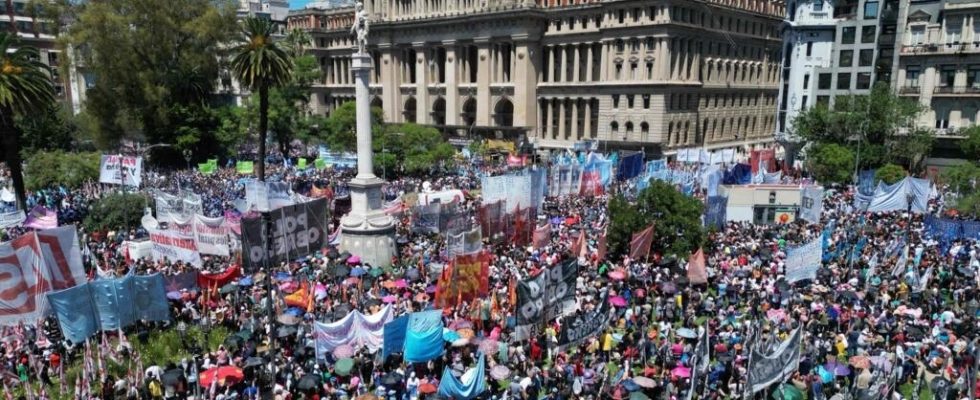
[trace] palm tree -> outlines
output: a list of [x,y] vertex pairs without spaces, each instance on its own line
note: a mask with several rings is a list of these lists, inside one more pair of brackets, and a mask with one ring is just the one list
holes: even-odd
[[272,36],[275,30],[275,26],[270,20],[255,18],[247,18],[242,23],[242,42],[235,49],[235,55],[232,61],[232,68],[237,78],[242,85],[259,94],[259,158],[257,174],[259,180],[264,182],[265,172],[266,139],[268,131],[268,95],[270,87],[277,87],[289,82],[292,68],[292,60],[279,44],[274,42]]
[[294,57],[301,56],[305,54],[306,47],[312,42],[312,38],[306,31],[299,28],[294,28],[286,35],[285,42],[290,51]]
[[22,210],[26,205],[26,193],[23,176],[20,152],[20,133],[15,126],[15,117],[37,112],[44,112],[55,100],[55,92],[51,81],[49,68],[39,61],[39,52],[37,48],[29,46],[22,46],[15,33],[0,32],[0,134],[3,147],[3,156],[10,170],[18,205]]

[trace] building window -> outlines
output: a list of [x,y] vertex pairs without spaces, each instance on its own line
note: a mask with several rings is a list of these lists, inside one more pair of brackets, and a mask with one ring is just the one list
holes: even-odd
[[948,19],[946,22],[946,40],[945,42],[947,46],[952,46],[960,43],[961,36],[962,24],[963,24],[962,20],[956,19]]
[[854,44],[855,42],[856,27],[844,27],[842,30],[842,35],[841,44]]
[[617,52],[622,54],[625,50],[625,42],[621,39],[617,39],[615,43],[615,47]]
[[643,108],[645,109],[649,109],[650,107],[650,95],[646,94],[644,95],[643,96]]
[[623,24],[625,20],[625,11],[624,9],[620,9],[616,12],[618,12],[618,20],[619,24]]
[[955,75],[956,71],[954,65],[943,65],[941,68],[940,75],[939,86],[944,87],[953,87],[955,80]]
[[925,25],[918,25],[910,27],[910,45],[920,45],[924,42],[925,30]]
[[630,79],[633,80],[638,80],[638,65],[636,62],[632,62],[630,66],[631,70],[630,71]]
[[879,2],[877,1],[866,1],[864,9],[864,19],[876,19],[878,14]]
[[802,98],[800,109],[802,110],[806,110],[808,105],[808,96],[804,95]]
[[613,103],[613,107],[614,109],[618,109],[619,108],[620,96],[621,95],[615,94],[613,96],[612,94]]
[[619,127],[618,123],[616,121],[612,121],[614,122],[611,122],[610,127],[611,133],[614,135],[618,133]]
[[949,109],[937,109],[936,112],[936,120],[935,129],[949,129]]
[[805,74],[804,76],[803,85],[803,89],[806,90],[809,88],[810,76],[810,74]]
[[832,81],[832,73],[821,73],[818,77],[818,89],[827,90],[831,89]]
[[851,67],[853,64],[853,50],[840,50],[839,65],[841,67]]
[[649,37],[645,39],[645,45],[646,51],[650,52],[654,50],[655,41],[653,37]]
[[631,53],[632,52],[638,52],[640,48],[640,44],[639,39],[634,38],[630,40]]
[[859,51],[859,66],[864,67],[872,66],[873,60],[874,49],[864,49]]
[[615,65],[615,79],[617,80],[621,80],[622,78],[622,74],[623,66],[620,62]]
[[858,73],[857,80],[857,86],[856,88],[861,90],[865,89],[869,89],[871,85],[871,73],[866,72]]
[[828,96],[817,96],[817,105],[822,105],[826,107],[829,106],[830,97]]
[[814,0],[813,2],[812,9],[815,13],[824,11],[823,10],[824,2],[823,0]]
[[632,109],[634,106],[634,95],[630,94],[631,95],[627,95],[627,108]]
[[907,66],[906,69],[905,87],[918,88],[920,84],[919,81],[920,73],[921,71],[919,66]]
[[851,73],[837,73],[837,90],[846,90],[850,89]]
[[878,28],[874,25],[862,26],[861,37],[861,43],[875,43],[876,28]]
[[647,62],[646,65],[646,79],[648,80],[652,80],[653,78],[653,62]]
[[967,87],[972,88],[980,88],[980,65],[971,65],[968,70],[967,77]]
[[806,57],[811,57],[812,55],[813,46],[813,42],[807,42],[806,49]]

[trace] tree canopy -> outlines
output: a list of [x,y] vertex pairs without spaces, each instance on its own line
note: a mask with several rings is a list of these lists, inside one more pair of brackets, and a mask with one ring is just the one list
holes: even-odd
[[894,164],[888,163],[879,168],[875,173],[875,181],[882,181],[886,184],[890,185],[899,181],[908,176],[908,173],[901,167]]
[[628,254],[632,235],[642,230],[651,224],[655,224],[654,230],[653,251],[668,255],[687,256],[702,246],[706,236],[701,220],[704,205],[696,199],[684,195],[671,185],[662,181],[654,180],[651,185],[640,193],[634,205],[618,194],[610,200],[609,209],[611,220],[608,232],[608,241],[611,254]]
[[854,162],[855,153],[843,146],[833,143],[817,143],[812,146],[808,152],[808,166],[812,174],[817,180],[822,182],[845,183],[851,181]]

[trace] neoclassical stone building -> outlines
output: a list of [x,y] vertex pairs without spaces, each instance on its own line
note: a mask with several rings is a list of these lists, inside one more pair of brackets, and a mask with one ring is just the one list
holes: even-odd
[[[366,0],[365,7],[371,18],[371,51],[375,65],[372,88],[374,105],[383,107],[387,122],[414,122],[433,125],[461,138],[477,135],[527,141],[542,149],[571,148],[576,142],[591,141],[605,149],[623,148],[670,154],[687,147],[752,149],[773,142],[781,41],[778,30],[786,8],[779,0]],[[326,113],[354,96],[349,56],[354,45],[349,29],[353,20],[353,8],[345,4],[290,12],[288,26],[308,30],[313,38],[313,53],[319,58],[325,78],[316,86],[312,104],[316,112]]]

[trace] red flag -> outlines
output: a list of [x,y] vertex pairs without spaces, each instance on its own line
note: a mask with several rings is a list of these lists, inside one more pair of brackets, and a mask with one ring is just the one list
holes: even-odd
[[705,257],[702,249],[700,249],[692,255],[688,262],[687,275],[689,283],[694,284],[703,284],[707,283],[707,277]]
[[549,222],[544,225],[538,227],[534,230],[532,244],[534,249],[540,249],[547,246],[550,242],[551,238],[551,226]]
[[598,239],[598,246],[597,255],[599,260],[604,260],[607,252],[607,243],[606,232],[605,229]]
[[582,254],[584,249],[586,248],[585,243],[585,238],[586,234],[584,230],[580,232],[577,240],[573,244],[570,250],[572,254],[576,257],[580,257]]
[[653,231],[654,227],[652,223],[650,226],[639,232],[632,235],[632,238],[630,244],[630,253],[629,255],[631,259],[637,260],[648,256],[649,254],[653,239]]

